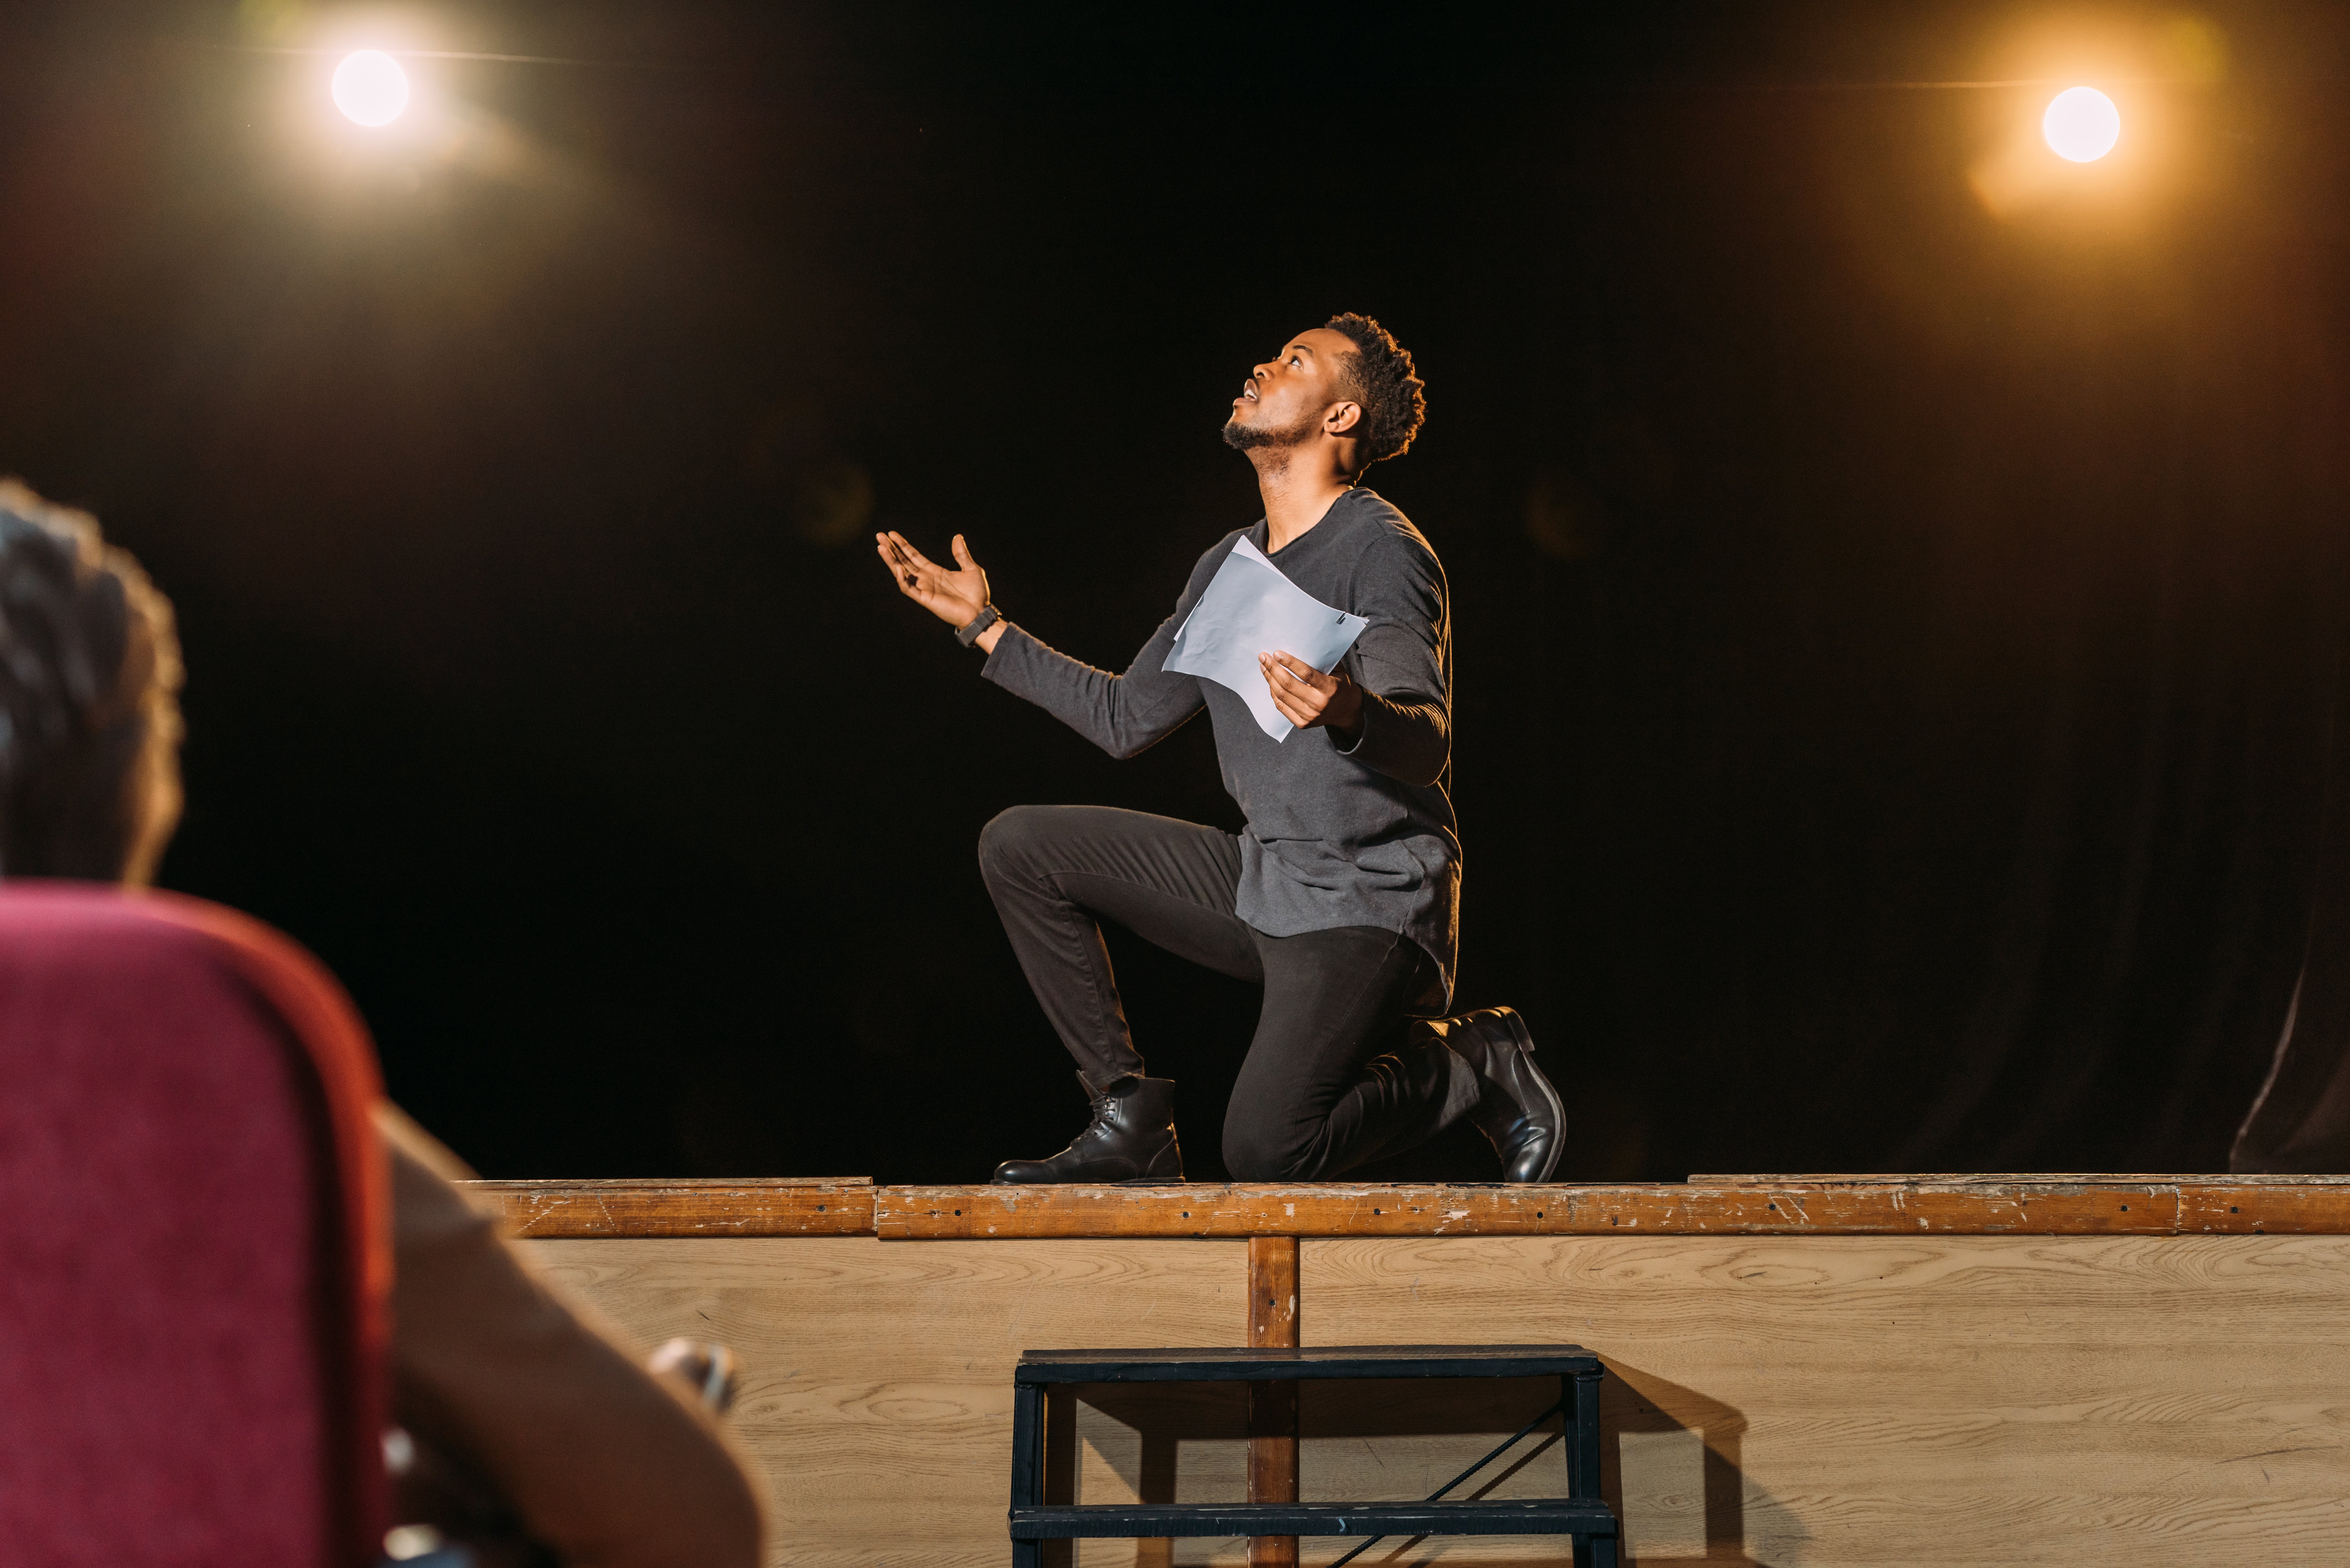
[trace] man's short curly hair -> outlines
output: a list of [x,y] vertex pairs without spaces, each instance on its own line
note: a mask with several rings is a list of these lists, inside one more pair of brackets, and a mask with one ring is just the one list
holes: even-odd
[[171,605],[127,553],[104,542],[94,518],[49,503],[16,481],[0,479],[0,876],[146,881],[178,815],[181,659]]
[[1333,317],[1325,326],[1346,336],[1357,349],[1346,372],[1349,390],[1364,410],[1361,440],[1367,464],[1405,453],[1425,420],[1424,382],[1416,375],[1411,355],[1374,319],[1354,312]]

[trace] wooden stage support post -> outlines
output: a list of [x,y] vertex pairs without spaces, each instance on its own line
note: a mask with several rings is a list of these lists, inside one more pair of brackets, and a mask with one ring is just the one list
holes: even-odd
[[[1293,1502],[1298,1501],[1298,1385],[1294,1381],[1249,1383],[1249,1501],[1253,1502]],[[1295,1236],[1253,1236],[1247,1241],[1250,1346],[1295,1348],[1299,1344],[1299,1239]],[[1253,1537],[1248,1552],[1251,1568],[1294,1568],[1299,1560],[1296,1536]]]

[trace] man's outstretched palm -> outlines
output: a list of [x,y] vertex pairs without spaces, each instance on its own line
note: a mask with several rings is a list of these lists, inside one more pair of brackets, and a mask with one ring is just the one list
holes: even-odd
[[952,537],[951,551],[960,567],[951,570],[927,559],[896,531],[877,534],[877,551],[901,592],[952,627],[960,628],[972,621],[990,602],[986,575],[972,557],[962,535]]

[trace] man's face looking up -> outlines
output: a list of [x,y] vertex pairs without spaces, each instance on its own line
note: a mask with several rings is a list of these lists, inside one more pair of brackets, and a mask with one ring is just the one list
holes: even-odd
[[[1347,375],[1355,350],[1352,341],[1335,329],[1315,328],[1295,336],[1274,358],[1254,367],[1240,396],[1233,399],[1232,414],[1223,431],[1227,443],[1237,449],[1296,445],[1314,436],[1338,403],[1353,409]],[[1359,421],[1359,410],[1340,416],[1349,430]]]

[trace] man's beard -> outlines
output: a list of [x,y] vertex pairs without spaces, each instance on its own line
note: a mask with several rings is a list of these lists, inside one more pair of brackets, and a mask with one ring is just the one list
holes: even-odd
[[1268,448],[1298,446],[1307,440],[1319,425],[1319,416],[1305,417],[1286,430],[1243,424],[1236,413],[1222,429],[1223,439],[1229,447],[1244,452]]

